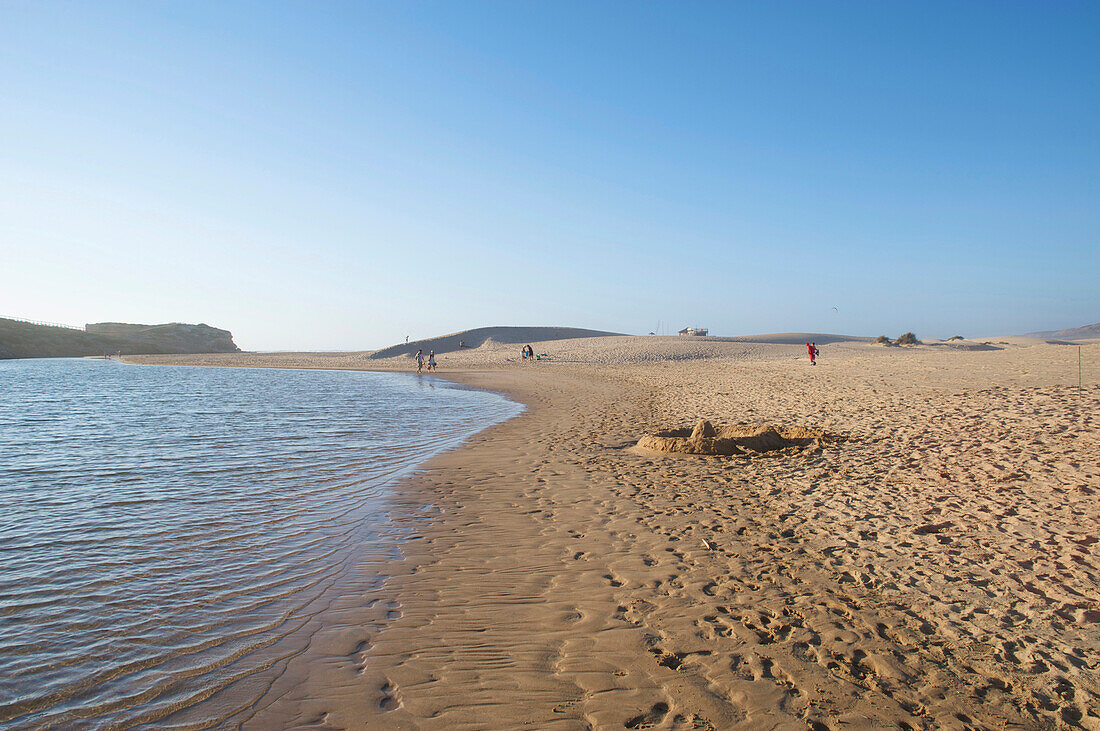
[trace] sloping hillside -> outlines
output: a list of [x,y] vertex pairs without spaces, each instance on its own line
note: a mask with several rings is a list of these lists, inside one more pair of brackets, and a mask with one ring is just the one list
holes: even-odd
[[157,325],[106,323],[89,324],[85,331],[36,324],[0,318],[0,358],[74,357],[121,352],[125,354],[178,354],[239,352],[230,332],[202,324],[194,325],[177,323]]
[[593,337],[615,336],[621,333],[598,331],[579,328],[557,327],[487,327],[463,331],[434,338],[419,340],[388,347],[370,354],[370,358],[377,359],[416,354],[417,350],[432,351],[438,354],[460,350],[460,345],[465,348],[477,348],[489,340],[501,343],[516,344]]
[[1048,331],[1029,333],[1027,337],[1053,338],[1063,340],[1083,340],[1100,339],[1100,323],[1080,327],[1053,331]]

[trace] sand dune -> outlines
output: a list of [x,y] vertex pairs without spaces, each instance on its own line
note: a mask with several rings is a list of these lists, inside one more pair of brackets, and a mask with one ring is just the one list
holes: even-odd
[[373,352],[370,357],[374,359],[389,358],[404,355],[412,355],[422,349],[426,353],[433,350],[436,354],[460,350],[460,344],[465,348],[477,348],[487,344],[527,344],[533,342],[545,342],[581,338],[619,335],[615,333],[578,328],[556,327],[514,327],[498,326],[467,330],[442,336],[399,344]]
[[871,342],[874,338],[824,333],[798,332],[800,333],[776,333],[740,336],[706,338],[712,340],[730,342],[745,342],[784,345],[803,345],[808,342],[813,342],[819,345],[843,342]]

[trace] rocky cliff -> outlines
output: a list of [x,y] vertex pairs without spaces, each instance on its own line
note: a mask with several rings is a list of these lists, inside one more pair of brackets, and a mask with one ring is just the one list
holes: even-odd
[[61,327],[47,326],[0,318],[0,359],[48,357],[75,357],[120,352],[124,354],[178,354],[239,352],[230,332],[203,324],[196,325],[177,323],[154,325],[115,323],[99,323],[87,325],[84,331]]

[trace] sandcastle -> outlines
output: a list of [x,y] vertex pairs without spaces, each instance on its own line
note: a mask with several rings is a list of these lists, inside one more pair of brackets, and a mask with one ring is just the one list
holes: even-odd
[[700,420],[693,429],[681,429],[662,431],[654,435],[643,436],[636,445],[640,448],[660,452],[689,455],[748,455],[794,448],[804,448],[819,449],[825,442],[838,440],[822,431],[797,426],[787,427],[766,424],[754,425],[741,425],[716,428],[707,420]]

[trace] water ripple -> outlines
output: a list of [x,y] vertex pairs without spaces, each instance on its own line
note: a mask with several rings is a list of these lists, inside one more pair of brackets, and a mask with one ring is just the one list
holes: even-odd
[[155,721],[284,660],[276,643],[308,622],[317,599],[358,559],[393,555],[398,536],[387,522],[385,497],[396,481],[426,459],[517,413],[520,407],[496,396],[412,376],[334,371],[293,371],[140,367],[93,360],[0,361],[0,724],[16,728],[122,728]]

